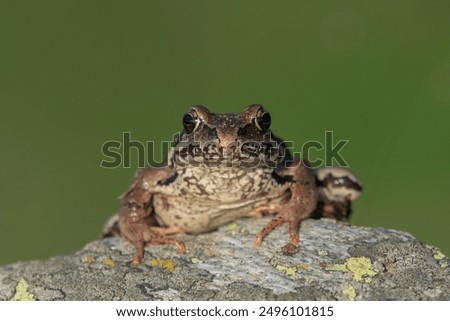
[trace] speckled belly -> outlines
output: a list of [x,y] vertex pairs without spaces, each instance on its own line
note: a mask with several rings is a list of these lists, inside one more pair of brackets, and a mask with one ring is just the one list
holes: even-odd
[[177,179],[171,186],[161,188],[160,193],[154,194],[153,205],[156,217],[159,223],[164,226],[177,226],[189,233],[195,234],[210,231],[222,225],[240,218],[254,215],[252,210],[262,205],[272,204],[281,202],[287,197],[289,184],[280,185],[272,178],[271,171],[267,169],[254,169],[250,172],[244,170],[220,172],[207,172],[195,169],[183,174],[181,179]]

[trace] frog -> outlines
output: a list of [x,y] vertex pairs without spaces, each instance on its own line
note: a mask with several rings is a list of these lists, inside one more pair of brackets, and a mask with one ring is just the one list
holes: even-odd
[[144,257],[146,244],[173,244],[182,255],[188,251],[185,243],[173,235],[179,233],[198,234],[210,232],[221,226],[241,218],[271,216],[270,221],[255,235],[254,246],[259,248],[265,238],[277,227],[287,224],[288,241],[283,250],[289,254],[300,246],[299,230],[302,222],[309,218],[329,218],[346,221],[352,210],[352,203],[361,195],[362,183],[348,168],[334,167],[312,168],[304,158],[293,157],[283,140],[273,134],[270,128],[272,120],[270,113],[260,104],[252,104],[239,113],[215,113],[201,105],[192,105],[182,117],[183,130],[177,137],[169,151],[165,161],[157,166],[149,166],[138,171],[131,185],[123,195],[121,209],[106,224],[103,231],[104,236],[120,235],[135,246],[135,252],[131,262],[134,267],[140,265]]

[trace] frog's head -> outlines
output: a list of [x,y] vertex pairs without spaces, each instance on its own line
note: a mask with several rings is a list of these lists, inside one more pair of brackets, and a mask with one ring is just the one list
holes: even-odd
[[215,142],[219,143],[221,147],[226,148],[237,142],[246,142],[252,140],[257,142],[264,141],[270,131],[271,117],[269,113],[260,105],[255,104],[248,107],[239,113],[213,113],[203,106],[192,106],[183,117],[184,137],[188,140],[193,140],[201,142]]
[[206,107],[198,105],[192,106],[184,115],[182,119],[184,130],[177,145],[181,153],[185,155],[191,153],[192,158],[211,161],[217,161],[220,165],[229,164],[233,167],[240,165],[249,166],[260,166],[261,161],[267,163],[279,162],[285,149],[283,144],[277,139],[273,137],[270,130],[271,117],[261,104],[252,104],[239,113],[212,113]]

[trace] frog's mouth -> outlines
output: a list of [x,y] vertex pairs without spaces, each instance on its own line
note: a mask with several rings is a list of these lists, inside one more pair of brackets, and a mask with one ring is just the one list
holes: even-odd
[[284,160],[286,156],[281,153],[277,142],[272,143],[252,141],[248,141],[241,143],[236,141],[230,144],[225,147],[219,142],[210,141],[205,143],[195,142],[191,142],[184,144],[178,144],[174,149],[172,160],[177,167],[209,167],[232,168],[241,167],[245,168],[266,167],[274,168]]

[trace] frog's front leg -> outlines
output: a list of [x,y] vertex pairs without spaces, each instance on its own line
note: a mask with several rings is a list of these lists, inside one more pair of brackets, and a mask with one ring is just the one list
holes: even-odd
[[[276,170],[276,174],[291,181],[290,192],[290,198],[274,207],[276,213],[272,220],[257,234],[255,241],[255,246],[260,246],[264,238],[273,230],[284,223],[288,223],[288,230],[290,237],[290,242],[293,246],[297,247],[300,242],[298,230],[301,222],[311,216],[316,207],[318,197],[314,174],[312,170],[304,164],[304,160],[296,159],[281,167]],[[254,209],[257,213],[258,208]]]
[[132,265],[140,265],[144,256],[144,249],[146,244],[176,244],[180,253],[185,253],[186,249],[185,244],[181,241],[167,235],[183,231],[181,229],[172,227],[158,227],[152,214],[153,210],[152,202],[156,187],[175,175],[172,169],[165,167],[160,168],[145,168],[138,173],[132,185],[123,197],[123,202],[118,221],[119,229],[121,235],[135,246],[135,254],[132,261]]

